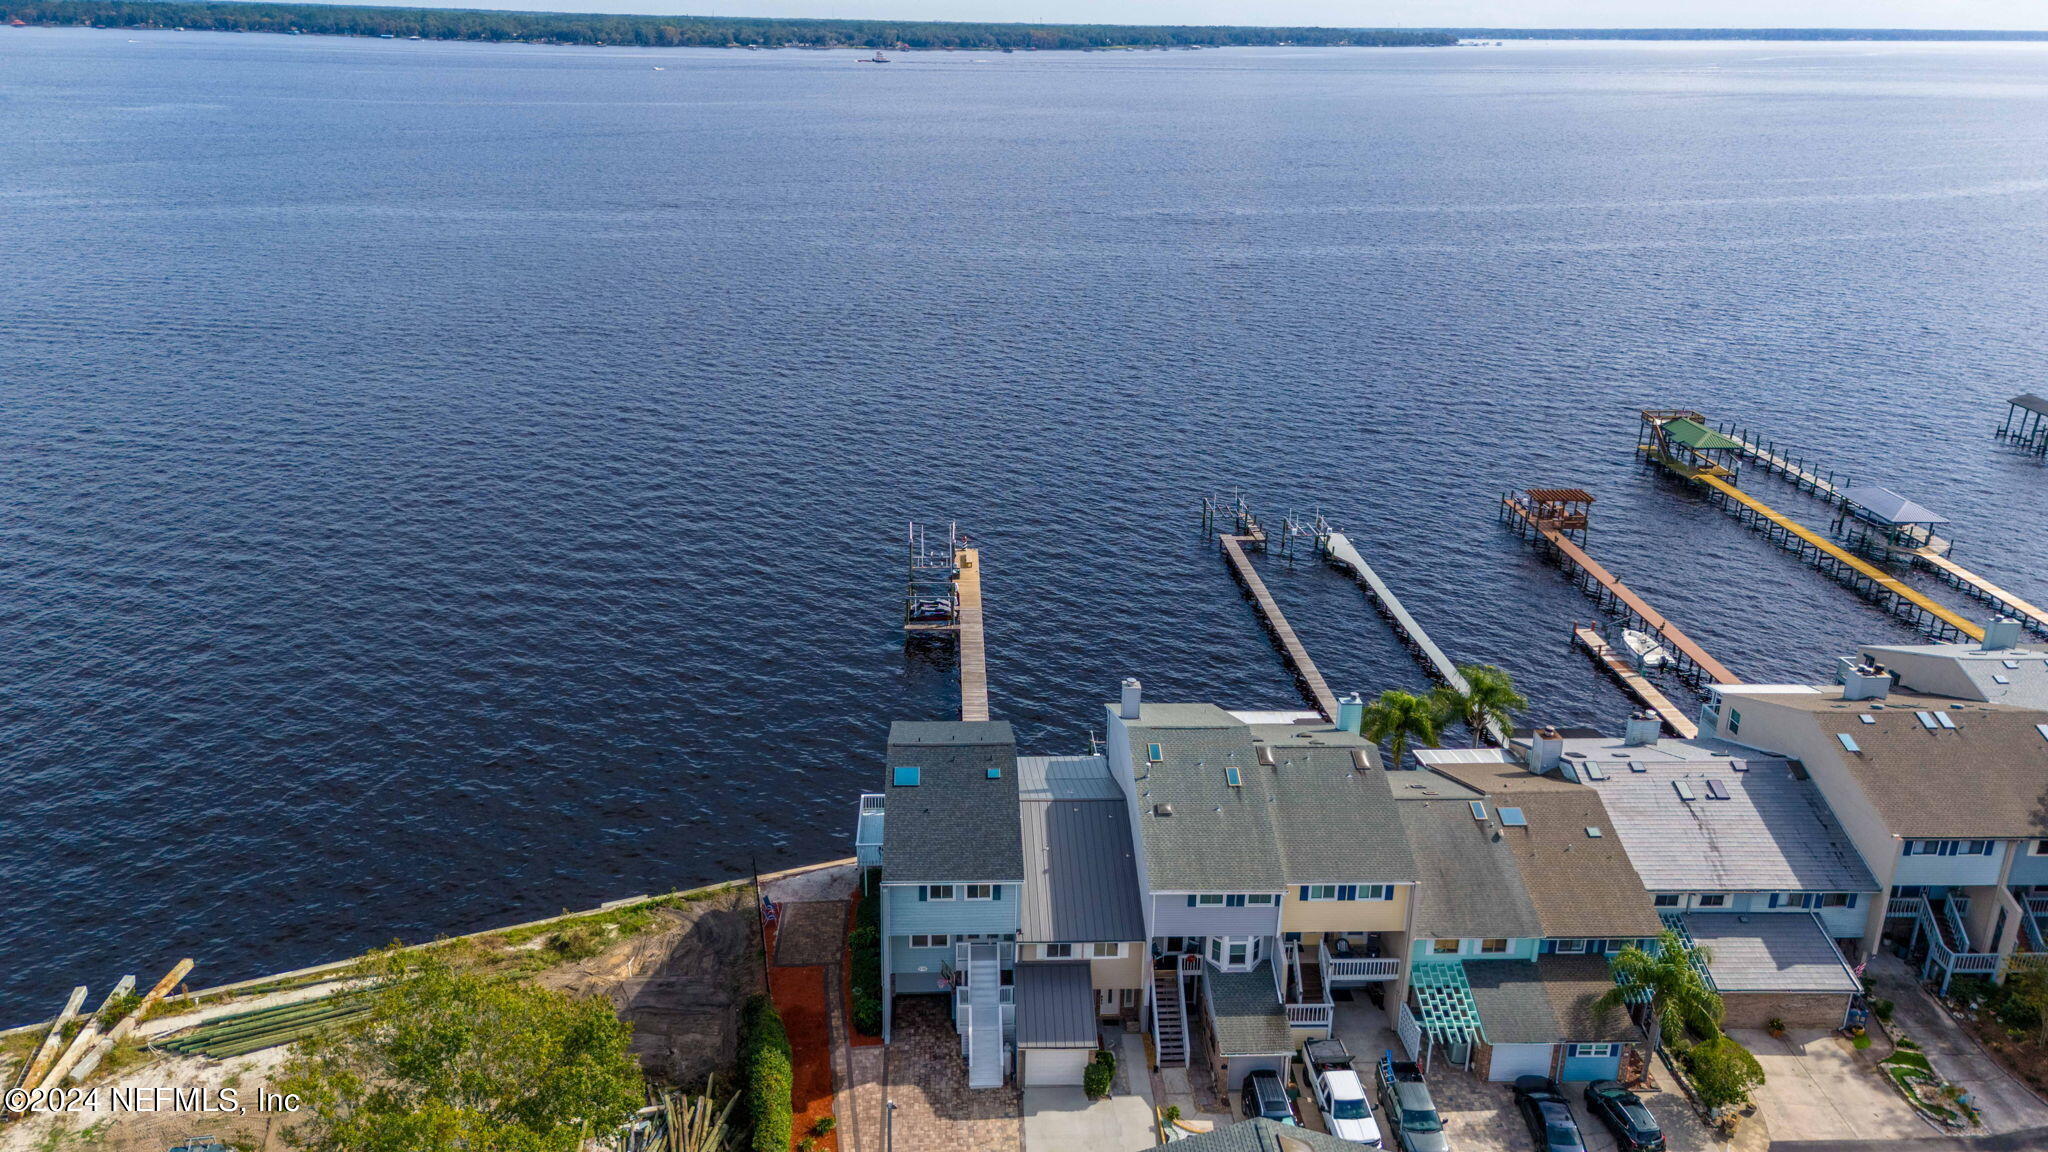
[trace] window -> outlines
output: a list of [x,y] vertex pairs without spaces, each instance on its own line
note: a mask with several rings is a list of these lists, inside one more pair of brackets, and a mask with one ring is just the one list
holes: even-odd
[[2048,840],[2037,840],[2032,843],[2030,850],[2031,855],[2039,856],[2048,855]]
[[1907,842],[1905,852],[1907,856],[1920,855],[1950,856],[1965,855],[1995,855],[1995,842],[1988,840],[1918,840]]
[[1598,1044],[1578,1044],[1568,1045],[1568,1057],[1587,1058],[1613,1058],[1617,1053],[1618,1045],[1610,1043],[1600,1043]]
[[1857,904],[1857,896],[1853,893],[1825,893],[1818,896],[1818,906],[1822,908],[1854,908]]
[[1741,719],[1741,713],[1737,710],[1731,710],[1729,714],[1728,732],[1730,736],[1739,734]]
[[999,886],[984,884],[970,884],[965,886],[965,899],[972,901],[982,901],[995,899],[999,892]]
[[1269,906],[1275,904],[1275,896],[1270,893],[1259,893],[1257,894],[1248,894],[1245,898],[1247,904],[1255,906]]
[[909,947],[913,949],[938,948],[945,948],[951,945],[950,937],[944,934],[936,935],[913,935],[909,937]]
[[1587,941],[1583,939],[1559,939],[1554,942],[1554,952],[1564,954],[1579,954],[1587,951]]
[[1195,906],[1210,907],[1223,905],[1226,899],[1220,894],[1201,894],[1191,897],[1191,904]]
[[1073,955],[1073,945],[1068,943],[1061,943],[1057,944],[1044,944],[1040,946],[1041,955],[1042,959],[1057,960],[1071,959]]
[[1432,942],[1431,952],[1434,954],[1447,955],[1460,953],[1462,943],[1461,939],[1439,939]]
[[1302,888],[1302,899],[1306,901],[1333,901],[1338,899],[1338,885],[1309,885]]
[[1695,897],[1695,906],[1703,908],[1717,908],[1726,906],[1728,898],[1726,894],[1702,894]]
[[1147,756],[1148,762],[1155,763],[1163,762],[1163,752],[1160,744],[1156,743],[1149,743],[1147,746]]
[[1113,942],[1097,942],[1092,945],[1092,955],[1096,958],[1114,959],[1122,956],[1123,944]]
[[949,885],[932,885],[924,886],[921,890],[921,898],[933,901],[949,901],[955,899],[955,886]]
[[1843,749],[1848,752],[1854,754],[1860,753],[1860,748],[1856,741],[1848,733],[1838,733],[1836,737]]
[[1234,966],[1239,966],[1246,963],[1248,955],[1249,942],[1233,940],[1228,947],[1227,964]]
[[1479,950],[1481,954],[1501,954],[1507,952],[1509,943],[1506,938],[1489,938],[1481,940]]
[[1658,907],[1678,907],[1682,898],[1676,894],[1659,894],[1654,896],[1653,904]]
[[1500,807],[1496,811],[1500,824],[1504,827],[1526,827],[1528,822],[1523,809],[1516,807]]

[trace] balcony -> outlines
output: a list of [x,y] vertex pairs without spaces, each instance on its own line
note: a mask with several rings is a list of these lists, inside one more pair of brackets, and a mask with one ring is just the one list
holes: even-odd
[[1340,984],[1358,981],[1367,982],[1393,980],[1399,976],[1401,961],[1397,958],[1332,958],[1327,963],[1327,973],[1332,984]]
[[855,842],[857,862],[862,867],[877,867],[882,864],[886,794],[865,793],[861,795]]

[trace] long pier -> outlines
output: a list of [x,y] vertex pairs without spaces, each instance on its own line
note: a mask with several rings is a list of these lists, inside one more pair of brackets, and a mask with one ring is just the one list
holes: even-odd
[[[1397,636],[1417,657],[1425,671],[1438,681],[1462,693],[1470,691],[1469,683],[1450,659],[1406,608],[1393,590],[1341,532],[1329,532],[1321,538],[1322,553],[1331,563],[1350,572],[1362,585],[1380,612],[1390,623]],[[1496,722],[1488,721],[1486,734],[1498,745],[1506,745],[1506,734]]]
[[1583,530],[1586,522],[1583,508],[1571,514],[1576,520],[1546,515],[1540,495],[1584,497],[1569,504],[1590,504],[1593,497],[1578,490],[1535,490],[1525,496],[1507,495],[1502,498],[1503,516],[1524,535],[1532,531],[1573,574],[1576,583],[1605,607],[1621,612],[1629,621],[1655,637],[1676,656],[1679,673],[1690,680],[1706,679],[1718,684],[1737,684],[1742,682],[1686,634],[1586,552],[1566,534],[1567,523]]
[[1328,720],[1337,720],[1338,708],[1335,696],[1250,561],[1247,547],[1264,548],[1267,539],[1265,530],[1240,505],[1236,533],[1218,533],[1218,540],[1235,576],[1252,600],[1261,618],[1285,657],[1298,683],[1319,712]]
[[954,555],[959,572],[955,580],[958,628],[958,649],[962,721],[985,721],[990,720],[983,623],[983,612],[978,549],[969,547],[955,548]]
[[1663,724],[1678,736],[1689,739],[1698,737],[1698,725],[1635,668],[1634,661],[1618,652],[1593,628],[1575,624],[1573,630],[1576,641],[1611,675],[1621,682],[1641,703],[1658,714]]

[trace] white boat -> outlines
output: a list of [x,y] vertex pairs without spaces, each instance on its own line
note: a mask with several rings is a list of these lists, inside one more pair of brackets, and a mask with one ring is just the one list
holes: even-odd
[[1668,666],[1674,662],[1671,654],[1653,635],[1634,629],[1624,629],[1622,635],[1624,644],[1636,656],[1639,666],[1645,668],[1660,668]]

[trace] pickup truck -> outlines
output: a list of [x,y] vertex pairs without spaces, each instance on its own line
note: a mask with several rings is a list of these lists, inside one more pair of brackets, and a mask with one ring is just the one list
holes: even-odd
[[1393,1131],[1397,1146],[1404,1152],[1449,1152],[1450,1146],[1419,1066],[1411,1062],[1397,1061],[1388,1051],[1379,1063],[1378,1094],[1382,1114]]
[[1312,1040],[1304,1045],[1304,1059],[1316,1100],[1331,1135],[1348,1142],[1374,1149],[1383,1147],[1380,1131],[1374,1120],[1363,1083],[1352,1065],[1351,1055],[1340,1040]]

